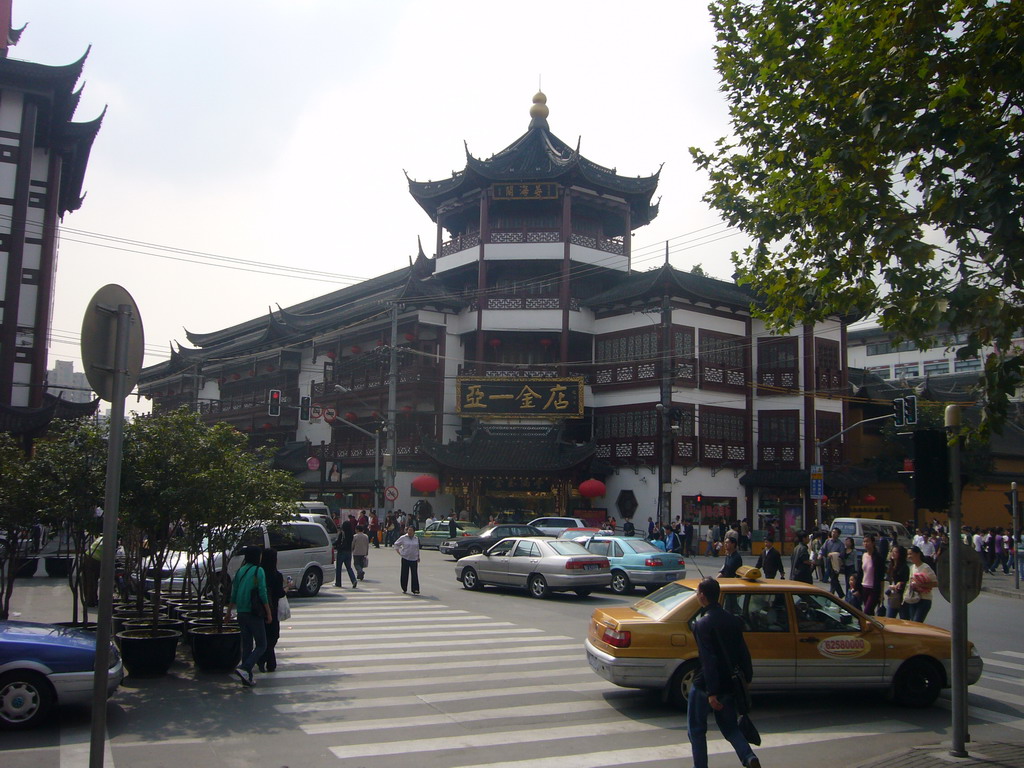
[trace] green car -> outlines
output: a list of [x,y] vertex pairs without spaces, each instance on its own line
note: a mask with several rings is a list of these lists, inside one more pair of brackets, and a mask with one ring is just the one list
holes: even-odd
[[[419,540],[420,547],[424,549],[439,549],[441,542],[451,539],[450,530],[450,521],[442,520],[429,524],[425,529],[417,530],[416,535]],[[456,521],[457,535],[458,537],[475,535],[480,529],[466,521]]]

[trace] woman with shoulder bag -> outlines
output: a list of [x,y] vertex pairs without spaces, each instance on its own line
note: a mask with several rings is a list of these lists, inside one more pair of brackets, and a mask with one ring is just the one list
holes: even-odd
[[909,575],[903,598],[904,604],[909,606],[907,616],[909,620],[923,623],[932,605],[932,591],[938,584],[935,572],[924,560],[921,548],[914,546],[909,549],[908,558],[910,562]]
[[894,544],[890,550],[887,571],[887,578],[890,584],[886,591],[886,617],[906,619],[909,606],[903,607],[903,593],[909,578],[909,566],[907,562],[906,548],[898,544]]
[[236,573],[232,585],[230,601],[226,609],[226,618],[230,618],[231,610],[235,610],[241,631],[242,663],[233,671],[243,684],[250,687],[254,685],[253,668],[266,649],[266,625],[272,622],[265,572],[260,567],[262,548],[250,545],[244,551],[245,562]]
[[278,552],[272,549],[263,551],[261,566],[265,574],[270,605],[272,620],[266,626],[266,649],[257,662],[258,667],[261,672],[274,672],[277,667],[275,648],[281,633],[280,603],[281,599],[287,600],[283,574],[277,569]]

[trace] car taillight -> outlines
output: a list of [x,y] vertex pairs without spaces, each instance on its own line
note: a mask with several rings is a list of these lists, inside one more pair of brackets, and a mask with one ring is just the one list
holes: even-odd
[[654,557],[645,559],[645,566],[650,567],[660,567],[663,565],[663,561],[661,559]]
[[625,648],[630,646],[631,638],[631,632],[622,630],[616,630],[609,627],[605,627],[602,637],[602,642],[613,647]]
[[594,567],[601,568],[610,568],[609,561],[605,558],[590,559],[570,559],[566,561],[565,568],[568,570],[580,570],[593,569]]
[[468,537],[472,535],[467,532],[460,533],[462,537]]

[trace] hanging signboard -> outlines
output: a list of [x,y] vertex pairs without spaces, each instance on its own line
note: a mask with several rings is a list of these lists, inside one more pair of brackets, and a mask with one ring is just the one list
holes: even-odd
[[501,183],[492,185],[492,199],[497,200],[543,200],[558,199],[559,193],[559,184],[550,182],[536,182],[532,183]]
[[549,378],[499,378],[457,377],[457,412],[464,417],[537,418],[582,418],[584,402],[583,377]]

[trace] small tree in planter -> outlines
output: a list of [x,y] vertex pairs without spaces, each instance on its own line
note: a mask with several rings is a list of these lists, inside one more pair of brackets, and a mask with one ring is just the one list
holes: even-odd
[[22,565],[22,552],[28,548],[28,528],[38,520],[31,492],[32,484],[31,469],[22,450],[8,434],[0,432],[0,620],[8,620],[11,599],[18,570]]
[[45,440],[37,441],[31,464],[38,507],[46,512],[58,529],[58,557],[64,555],[72,562],[67,574],[68,584],[73,596],[72,623],[78,624],[80,606],[83,625],[88,622],[88,607],[81,575],[89,535],[98,533],[101,524],[94,511],[102,502],[104,493],[106,454],[105,430],[85,420],[54,422]]

